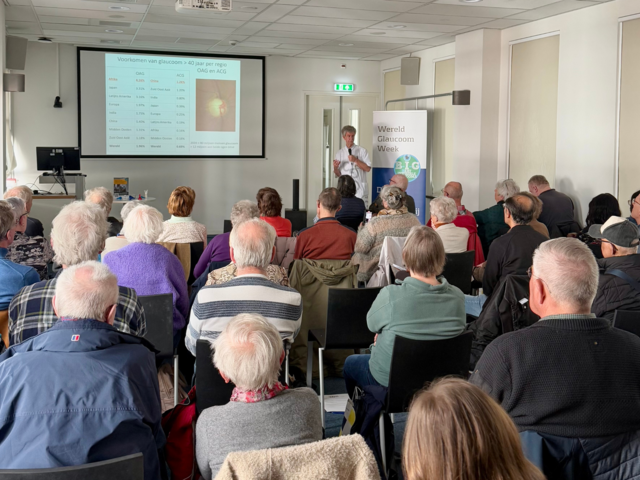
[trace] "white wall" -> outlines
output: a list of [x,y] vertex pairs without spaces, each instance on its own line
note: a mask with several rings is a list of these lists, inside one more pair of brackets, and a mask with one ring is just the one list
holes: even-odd
[[[334,82],[355,83],[359,93],[380,94],[380,62],[366,62],[280,57],[268,57],[266,61],[266,122],[266,160],[246,159],[233,160],[167,159],[82,159],[82,171],[87,174],[87,188],[102,185],[111,188],[114,177],[129,177],[131,193],[138,193],[147,188],[150,196],[158,198],[153,204],[168,218],[166,204],[173,187],[186,184],[196,190],[197,196],[193,217],[206,225],[210,233],[221,233],[224,218],[228,218],[232,204],[243,198],[254,199],[258,189],[265,186],[276,188],[283,198],[285,206],[290,208],[292,203],[292,178],[303,179],[305,159],[304,143],[305,131],[304,92],[332,93]],[[61,99],[65,107],[57,110],[52,107],[55,95],[55,46],[30,42],[27,57],[26,80],[26,93],[14,94],[14,133],[16,140],[17,179],[19,183],[31,183],[37,176],[35,154],[35,146],[77,146],[77,127],[76,48],[61,44]],[[48,226],[63,202],[52,200],[35,200],[32,215]],[[301,186],[301,209],[307,194]],[[346,69],[339,68],[342,63],[348,64]],[[114,211],[119,214],[119,206]]]

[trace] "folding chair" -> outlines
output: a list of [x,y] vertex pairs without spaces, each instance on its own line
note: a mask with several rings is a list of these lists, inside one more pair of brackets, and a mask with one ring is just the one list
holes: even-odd
[[443,273],[442,274],[450,284],[459,288],[463,293],[467,295],[471,294],[471,286],[474,260],[475,256],[475,251],[471,250],[466,252],[458,253],[452,253],[446,254],[446,261]]
[[630,311],[616,310],[614,314],[613,325],[615,327],[627,331],[636,335],[640,337],[640,312]]

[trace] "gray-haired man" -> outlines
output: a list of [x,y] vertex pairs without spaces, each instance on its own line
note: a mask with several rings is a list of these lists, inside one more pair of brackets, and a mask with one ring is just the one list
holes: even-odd
[[341,133],[346,145],[336,153],[333,163],[334,173],[337,178],[343,175],[347,175],[351,176],[356,184],[356,197],[361,198],[366,204],[369,198],[366,180],[366,173],[371,171],[371,163],[368,152],[362,147],[354,144],[356,130],[353,126],[347,125],[342,128]]

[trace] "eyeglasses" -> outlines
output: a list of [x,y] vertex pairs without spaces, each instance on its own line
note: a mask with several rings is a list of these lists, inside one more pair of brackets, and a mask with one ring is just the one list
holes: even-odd
[[530,278],[534,277],[538,279],[543,282],[550,294],[551,292],[551,291],[547,284],[545,280],[540,277],[535,275],[533,272],[533,268],[532,266],[527,269],[527,274],[529,279],[532,279]]
[[630,200],[627,202],[630,207],[633,207],[634,203],[635,204],[640,206],[640,203],[639,203],[636,201],[638,197],[637,197],[634,199]]
[[22,218],[28,215],[29,214],[25,213],[23,214],[16,220],[15,225],[17,225],[21,222]]

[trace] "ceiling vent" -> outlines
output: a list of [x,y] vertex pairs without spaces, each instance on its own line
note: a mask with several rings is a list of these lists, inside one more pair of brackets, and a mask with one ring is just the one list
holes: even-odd
[[228,12],[232,11],[232,0],[177,0],[175,4],[175,8],[177,12],[182,13],[204,12],[208,11],[213,13]]
[[120,45],[121,43],[120,41],[116,40],[103,40],[105,39],[99,41],[101,42],[99,43],[103,44],[116,45]]
[[131,28],[131,23],[129,22],[108,21],[106,21],[100,20],[102,21],[99,21],[98,25],[103,26],[113,26],[118,27]]

